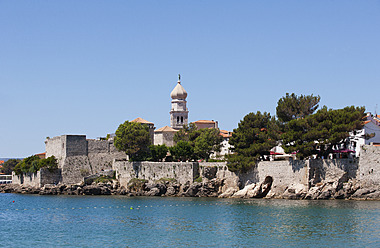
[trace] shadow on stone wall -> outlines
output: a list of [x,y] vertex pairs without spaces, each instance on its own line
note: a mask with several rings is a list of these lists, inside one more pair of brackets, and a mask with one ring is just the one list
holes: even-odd
[[306,166],[307,166],[306,161],[304,160],[290,160],[289,163],[292,167],[292,171],[294,172],[298,172],[299,171]]

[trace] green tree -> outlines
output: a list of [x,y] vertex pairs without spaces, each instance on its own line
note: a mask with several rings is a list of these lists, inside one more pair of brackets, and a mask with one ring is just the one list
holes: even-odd
[[125,121],[122,125],[121,123],[115,133],[117,135],[114,139],[114,144],[117,149],[126,153],[129,157],[131,161],[139,161],[143,160],[147,158],[149,152],[148,147],[150,144],[150,138],[148,126],[145,124],[134,122]]
[[56,168],[57,170],[58,166],[57,159],[53,156],[50,157],[45,159],[40,159],[38,156],[34,155],[26,158],[21,161],[15,166],[13,172],[14,170],[15,174],[19,175],[23,173],[35,173],[41,169],[42,168],[46,168],[50,171],[53,172]]
[[54,170],[58,169],[58,163],[56,158],[53,156],[47,157],[49,158],[39,160],[39,166],[38,164],[39,169],[42,168],[46,168],[51,172],[56,171]]
[[169,147],[170,154],[172,155],[174,160],[179,160],[184,162],[193,158],[194,149],[188,141],[185,141],[179,140],[175,146]]
[[206,128],[198,130],[199,135],[194,141],[194,156],[198,159],[205,159],[207,162],[210,157],[210,155],[216,152],[220,151],[221,145],[222,140],[223,142],[223,138],[220,134],[220,130],[219,129],[209,128],[211,129]]
[[189,142],[193,149],[194,153],[192,156],[193,159],[203,159],[208,160],[211,154],[216,153],[214,152],[220,151],[221,145],[223,138],[220,134],[220,130],[213,128],[206,128],[198,129],[194,123],[190,123],[189,125],[185,126],[175,134],[174,138],[174,142],[183,141]]
[[200,135],[200,133],[197,127],[194,123],[190,123],[189,125],[184,125],[182,129],[181,129],[175,134],[174,139],[175,142],[182,141],[189,141],[193,143],[196,138]]
[[256,114],[252,113],[247,114],[238,125],[238,128],[233,130],[232,136],[229,141],[229,142],[233,147],[234,154],[228,155],[228,166],[231,171],[245,171],[255,164],[256,161],[261,158],[264,159],[264,155],[269,155],[272,148],[276,145],[279,138],[280,137],[278,124],[275,118],[270,116],[270,114],[265,112],[262,115],[259,110]]
[[285,123],[290,121],[294,119],[303,118],[314,113],[319,106],[320,96],[306,95],[297,96],[297,95],[293,93],[290,95],[286,92],[286,96],[279,99],[276,109],[276,113],[279,120]]
[[161,145],[150,145],[149,147],[150,155],[151,159],[149,160],[157,162],[163,161],[163,159],[167,156],[168,148],[165,144]]
[[5,162],[4,162],[3,166],[0,170],[3,173],[7,175],[10,175],[15,167],[21,160],[19,159],[10,159]]
[[349,137],[349,132],[363,128],[362,118],[364,115],[365,108],[352,106],[341,109],[333,110],[325,106],[314,114],[302,119],[296,119],[288,122],[285,127],[285,132],[282,136],[284,149],[286,153],[296,152],[298,158],[303,159],[315,154],[319,157],[326,156],[337,146],[343,144],[346,138]]

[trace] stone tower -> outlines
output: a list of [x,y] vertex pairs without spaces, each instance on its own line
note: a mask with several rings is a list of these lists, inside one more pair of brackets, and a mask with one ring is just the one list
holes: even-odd
[[186,91],[181,84],[180,78],[179,74],[179,79],[176,86],[175,87],[171,93],[172,103],[171,101],[172,105],[170,113],[170,119],[171,127],[174,129],[178,130],[182,128],[183,126],[188,124],[188,110],[186,106],[187,100],[186,102],[187,93]]

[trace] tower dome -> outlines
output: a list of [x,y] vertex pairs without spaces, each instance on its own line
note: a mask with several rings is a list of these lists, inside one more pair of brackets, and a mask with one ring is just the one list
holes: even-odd
[[186,91],[181,84],[180,80],[178,80],[178,83],[173,90],[170,95],[172,99],[186,99],[187,95],[187,92]]

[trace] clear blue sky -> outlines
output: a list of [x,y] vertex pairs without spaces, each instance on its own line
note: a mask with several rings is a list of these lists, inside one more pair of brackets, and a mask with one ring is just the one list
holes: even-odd
[[188,93],[188,105],[190,122],[201,119],[218,120],[221,129],[233,130],[241,119],[249,112],[266,111],[274,114],[278,99],[288,93],[321,95],[321,104],[336,109],[350,105],[364,106],[373,113],[380,102],[380,1],[186,1],[0,1],[0,157],[25,157],[45,150],[44,138],[67,134],[86,134],[88,138],[94,138],[114,132],[120,123],[140,117],[155,123],[157,128],[170,124],[171,90],[175,87],[178,73],[182,76],[182,84]]

